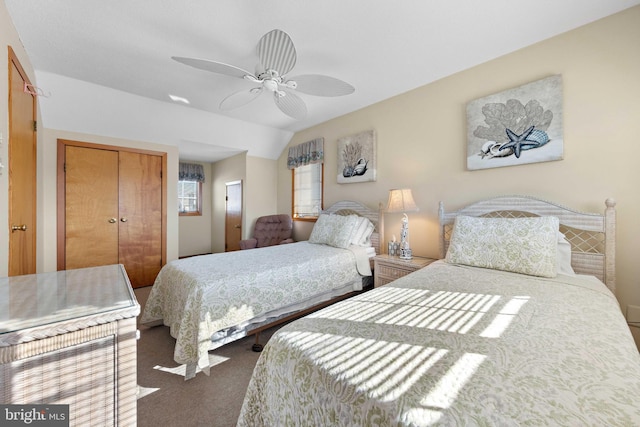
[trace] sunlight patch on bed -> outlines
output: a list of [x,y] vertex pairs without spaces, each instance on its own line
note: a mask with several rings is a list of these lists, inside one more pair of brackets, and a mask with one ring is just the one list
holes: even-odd
[[[429,346],[430,342],[401,342],[384,335],[385,340],[380,336],[351,336],[348,329],[319,332],[304,330],[281,331],[279,338],[287,341],[289,347],[306,354],[325,374],[327,390],[333,390],[332,384],[348,384],[353,390],[379,402],[391,402],[400,399],[425,378],[432,378],[428,389],[420,392],[422,398],[412,404],[413,408],[404,411],[403,420],[409,424],[427,419],[437,421],[445,410],[453,405],[461,391],[488,356],[475,353],[458,353],[452,349]],[[386,294],[382,301],[368,301],[364,298],[350,300],[313,314],[308,317],[366,323],[466,334],[473,332],[484,338],[498,338],[503,335],[531,298],[527,296],[506,297],[498,295],[448,291],[430,292],[407,290],[410,295],[398,293],[396,288]],[[394,329],[399,336],[403,335],[402,328]],[[335,390],[345,390],[339,386]]]
[[480,335],[481,337],[490,338],[499,338],[509,326],[525,304],[529,301],[529,297],[522,296],[520,297],[514,297],[509,301],[505,305],[495,317],[490,324]]
[[466,353],[460,357],[448,371],[439,381],[435,388],[430,391],[430,392],[421,403],[425,406],[447,408],[452,404],[460,391],[477,370],[487,356],[482,354]]
[[388,402],[393,401],[399,398],[405,393],[430,369],[449,352],[446,350],[413,346],[409,348],[402,348],[400,353],[396,354],[391,354],[375,363],[371,367],[371,372],[375,373],[363,384],[371,390],[371,396],[382,402]]
[[374,300],[368,300],[365,295],[360,296],[309,315],[310,318],[320,318],[360,322],[372,322],[380,324],[421,328],[463,334],[469,334],[475,326],[479,326],[484,331],[479,335],[486,338],[498,338],[504,333],[530,297],[520,296],[511,298],[500,308],[501,303],[507,297],[496,295],[443,291],[433,292],[425,290],[394,288],[390,287],[380,291],[381,298]]
[[[186,373],[187,365],[183,364],[172,368],[156,365],[153,369],[185,377]],[[225,362],[231,358],[219,356],[214,354],[209,354],[209,366],[210,368],[214,366]],[[196,373],[203,371],[199,367],[196,369]]]
[[309,357],[326,372],[329,378],[336,378],[353,386],[357,391],[381,402],[391,402],[404,394],[422,377],[448,354],[450,350],[380,340],[359,338],[323,333],[289,331],[282,333],[291,346],[303,351],[312,352]]
[[442,415],[442,411],[450,407],[455,401],[458,395],[465,385],[476,372],[487,356],[481,354],[467,353],[462,355],[430,391],[420,403],[422,407],[414,408],[407,411],[403,414],[402,421],[409,424],[425,425],[426,420],[429,424],[437,421]]
[[140,399],[149,395],[161,389],[159,388],[143,387],[138,385],[137,399]]

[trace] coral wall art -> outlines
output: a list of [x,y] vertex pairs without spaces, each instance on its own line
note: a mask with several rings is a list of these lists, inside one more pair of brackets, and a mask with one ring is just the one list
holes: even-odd
[[562,75],[554,75],[525,85],[471,101],[467,105],[467,169],[473,170],[559,160],[563,159],[562,90]]
[[338,153],[338,167],[337,182],[341,184],[348,183],[354,183],[372,181],[376,181],[376,136],[373,130],[363,132],[338,139],[337,143]]

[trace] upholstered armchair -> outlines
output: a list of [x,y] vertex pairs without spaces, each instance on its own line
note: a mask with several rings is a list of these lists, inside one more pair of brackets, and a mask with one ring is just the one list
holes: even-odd
[[258,248],[275,245],[289,243],[293,243],[292,234],[292,220],[290,216],[286,214],[278,214],[259,217],[256,221],[253,237],[249,239],[241,240],[239,243],[241,249],[247,249]]

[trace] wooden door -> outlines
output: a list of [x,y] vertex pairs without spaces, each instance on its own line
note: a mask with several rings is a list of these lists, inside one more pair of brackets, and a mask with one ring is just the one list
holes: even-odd
[[133,287],[152,285],[160,269],[166,262],[166,202],[165,198],[167,181],[163,173],[166,168],[167,157],[165,153],[73,141],[58,140],[58,270],[120,263],[124,265]]
[[36,109],[35,96],[24,91],[25,83],[30,84],[29,80],[11,48],[9,46],[9,124],[8,147],[9,191],[9,248],[8,275],[12,276],[36,273],[36,198],[37,194],[36,173],[36,138],[35,125]]
[[233,182],[226,183],[226,199],[225,222],[225,251],[233,251],[240,250],[240,246],[239,243],[242,238],[242,181],[235,181]]
[[60,269],[70,269],[115,264],[119,263],[118,231],[119,221],[118,200],[119,196],[118,163],[118,151],[89,148],[66,145],[64,154],[65,186],[64,224],[65,228],[64,239],[65,246],[64,257],[58,257]]
[[152,285],[163,264],[162,249],[162,157],[132,152],[123,152],[119,156],[119,255],[120,263],[124,265],[133,287],[147,286]]

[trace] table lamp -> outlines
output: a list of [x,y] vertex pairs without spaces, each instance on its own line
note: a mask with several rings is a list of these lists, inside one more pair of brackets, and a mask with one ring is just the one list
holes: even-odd
[[389,213],[403,213],[400,247],[399,258],[407,260],[412,259],[412,252],[409,243],[409,229],[407,212],[419,210],[415,203],[410,189],[392,189],[389,193],[389,197],[386,211]]

